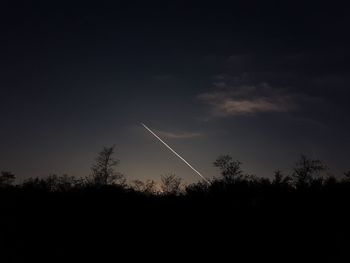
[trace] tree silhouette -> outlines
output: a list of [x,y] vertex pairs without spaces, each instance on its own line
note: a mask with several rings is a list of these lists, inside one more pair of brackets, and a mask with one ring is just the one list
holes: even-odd
[[12,172],[6,171],[1,171],[0,182],[0,186],[9,186],[13,184],[16,178],[14,174]]
[[57,190],[62,192],[71,190],[72,188],[77,186],[81,181],[81,179],[78,179],[73,176],[70,176],[65,174],[63,175],[58,177],[57,180]]
[[132,181],[132,188],[137,191],[140,192],[147,194],[155,194],[159,191],[157,189],[157,185],[155,181],[153,180],[146,180],[146,182],[144,182],[142,181],[137,179]]
[[92,183],[96,185],[103,185],[114,184],[125,185],[125,179],[123,175],[115,170],[115,167],[119,164],[119,160],[118,160],[113,157],[115,146],[114,144],[112,147],[104,147],[102,151],[98,155],[96,158],[95,163],[91,168],[92,174],[91,173],[92,179]]
[[326,165],[320,160],[316,159],[312,159],[302,154],[299,159],[295,164],[293,171],[292,177],[295,184],[297,186],[309,185],[316,177],[320,176],[321,172],[322,172],[326,170]]
[[233,182],[241,178],[243,173],[241,167],[241,162],[237,160],[233,160],[233,158],[229,155],[223,155],[218,157],[214,163],[214,166],[219,168],[223,177],[225,181],[229,182]]
[[154,180],[147,180],[144,186],[143,192],[149,194],[156,194],[158,193],[157,184]]
[[162,175],[161,178],[161,183],[160,187],[163,194],[177,195],[178,194],[181,192],[181,184],[182,180],[174,174],[171,174],[167,175]]
[[191,185],[187,185],[185,189],[187,195],[195,196],[202,195],[208,192],[209,189],[211,185],[203,181],[198,181],[200,182],[189,184]]
[[132,187],[135,191],[142,192],[143,192],[145,184],[143,181],[136,179],[137,180],[133,180],[132,183]]
[[292,179],[292,178],[288,176],[284,176],[282,172],[283,171],[277,170],[274,173],[274,177],[272,181],[272,184],[277,185],[288,185]]
[[76,186],[79,181],[79,180],[72,176],[69,176],[65,174],[61,176],[53,175],[51,175],[45,179],[47,182],[48,186],[49,186],[51,191],[58,191],[63,192],[71,190],[72,188]]
[[[283,174],[280,170],[276,170],[272,179],[245,174],[241,168],[241,163],[228,155],[218,157],[214,164],[219,168],[223,177],[211,180],[211,184],[201,181],[188,185],[183,192],[184,185],[180,178],[172,174],[161,176],[160,191],[157,184],[152,180],[136,180],[131,183],[133,190],[113,185],[97,188],[88,181],[65,175],[61,176],[53,175],[28,179],[13,187],[5,187],[14,183],[14,174],[2,171],[0,178],[1,185],[7,185],[0,188],[0,211],[6,216],[0,216],[0,222],[4,233],[10,228],[13,239],[19,240],[24,244],[15,249],[19,255],[26,247],[30,251],[38,251],[35,242],[27,242],[27,235],[32,240],[50,244],[49,237],[58,241],[59,253],[68,253],[67,258],[70,259],[70,254],[59,246],[71,241],[68,233],[77,233],[72,240],[74,249],[79,246],[85,247],[93,238],[98,241],[88,248],[98,250],[98,259],[106,250],[111,236],[118,236],[121,243],[128,239],[141,240],[142,246],[150,244],[155,240],[165,244],[164,240],[174,241],[173,236],[182,232],[190,244],[199,243],[207,237],[213,236],[211,245],[217,257],[228,251],[230,257],[239,259],[229,247],[241,245],[248,248],[242,257],[247,258],[247,252],[257,255],[258,259],[252,262],[259,261],[264,253],[271,259],[271,254],[284,262],[302,261],[304,252],[312,255],[305,262],[322,262],[313,257],[324,257],[326,249],[338,251],[338,245],[344,243],[344,254],[347,250],[349,229],[347,211],[350,201],[350,179],[332,176],[326,177],[322,181],[316,180],[325,168],[323,162],[302,156],[295,165],[292,178]],[[105,148],[99,154],[93,167],[96,184],[111,184],[118,163],[113,157],[113,148]],[[17,224],[28,211],[32,213],[28,224]],[[228,243],[218,242],[234,234],[236,240]],[[171,231],[168,239],[159,239],[164,233],[164,229]],[[72,220],[61,220],[72,216],[82,225],[72,224]],[[303,187],[295,187],[295,180],[304,183]],[[289,261],[284,259],[294,256],[299,260]],[[254,238],[260,241],[247,246]],[[271,244],[277,247],[271,252]],[[350,173],[346,172],[345,177],[350,178]],[[193,228],[194,223],[198,225],[197,229]],[[20,227],[16,232],[13,226]],[[13,242],[5,242],[12,246]],[[322,242],[322,250],[318,247]],[[296,244],[296,249],[290,250]],[[108,227],[112,224],[117,227]]]
[[25,180],[24,181],[21,186],[23,190],[24,189],[28,189],[40,192],[43,191],[51,191],[51,187],[46,178],[40,178],[37,177],[33,178],[29,178]]

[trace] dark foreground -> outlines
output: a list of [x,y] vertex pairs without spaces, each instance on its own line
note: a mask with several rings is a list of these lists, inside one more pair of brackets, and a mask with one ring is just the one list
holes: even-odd
[[232,187],[223,191],[207,193],[194,191],[184,196],[153,196],[125,190],[114,187],[107,187],[54,193],[43,191],[29,191],[14,189],[7,189],[0,192],[1,201],[0,238],[1,262],[64,262],[68,261],[81,262],[92,259],[96,262],[124,262],[153,260],[167,262],[174,259],[179,262],[208,260],[212,262],[256,262],[264,260],[279,262],[349,262],[350,256],[350,223],[348,214],[350,197],[348,186],[338,184],[332,186],[294,190],[270,187],[266,189]]

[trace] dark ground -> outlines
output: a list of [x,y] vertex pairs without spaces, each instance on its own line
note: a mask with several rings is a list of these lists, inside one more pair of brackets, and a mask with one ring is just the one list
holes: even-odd
[[149,196],[112,187],[103,189],[84,190],[56,193],[11,189],[1,190],[1,262],[63,262],[70,261],[81,262],[92,259],[96,262],[147,260],[159,260],[165,262],[172,260],[181,261],[198,261],[207,260],[215,262],[255,262],[263,260],[282,262],[348,262],[350,238],[348,213],[350,196],[348,189],[340,184],[338,186],[326,187],[316,190],[309,189],[295,191],[266,189],[245,190],[231,189],[224,193],[189,194],[185,196]]

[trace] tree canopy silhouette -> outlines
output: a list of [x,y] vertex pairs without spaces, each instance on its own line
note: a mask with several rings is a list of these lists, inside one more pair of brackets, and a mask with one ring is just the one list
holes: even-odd
[[16,178],[14,174],[12,172],[6,171],[1,171],[0,180],[0,186],[8,186],[13,184]]
[[[327,249],[337,240],[336,247],[349,236],[345,230],[350,218],[346,216],[350,200],[350,173],[346,172],[340,177],[331,176],[321,177],[326,168],[324,162],[302,155],[289,174],[276,169],[272,178],[248,175],[242,170],[240,162],[228,155],[219,156],[213,164],[219,168],[221,176],[212,179],[209,184],[201,180],[186,187],[181,178],[173,174],[162,175],[158,184],[152,180],[134,180],[128,186],[124,177],[116,170],[119,162],[114,156],[114,146],[106,147],[99,153],[93,166],[91,176],[83,179],[65,175],[60,176],[55,174],[44,177],[30,178],[21,183],[14,185],[15,175],[10,172],[1,172],[0,179],[0,206],[2,231],[10,231],[8,236],[4,239],[10,247],[13,243],[7,241],[8,237],[18,240],[22,240],[22,244],[16,248],[20,253],[28,247],[33,251],[37,251],[37,246],[27,242],[27,236],[37,242],[50,243],[46,240],[56,240],[60,253],[64,253],[61,245],[69,242],[70,233],[79,233],[79,242],[72,241],[74,248],[80,245],[84,249],[91,240],[98,240],[90,247],[105,252],[111,236],[116,236],[122,245],[129,237],[134,242],[141,240],[143,246],[156,240],[163,244],[177,240],[175,236],[183,235],[184,240],[191,249],[194,244],[202,244],[206,237],[215,252],[215,257],[223,255],[234,258],[237,254],[231,252],[233,247],[238,251],[237,246],[248,247],[248,252],[259,256],[254,262],[260,261],[259,249],[262,245],[270,258],[272,243],[278,247],[272,253],[282,251],[287,258],[293,255],[301,256],[301,248],[312,256],[306,262],[319,262],[314,255],[324,257],[324,252],[316,254],[312,251],[320,250],[320,244]],[[17,224],[27,217],[28,224]],[[234,237],[228,243],[226,237]],[[301,262],[298,258],[290,262]],[[115,257],[114,248],[110,250]],[[62,232],[61,239],[56,237]],[[73,224],[71,218],[79,224]],[[253,240],[259,240],[254,246]],[[248,253],[243,253],[244,260]],[[290,247],[296,248],[291,252]]]
[[313,159],[306,156],[306,155],[302,154],[299,159],[295,164],[292,175],[293,180],[296,186],[301,186],[306,185],[312,183],[312,181],[318,178],[322,174],[320,173],[324,171],[327,169],[326,166],[323,161],[317,159]]
[[182,179],[178,177],[174,174],[169,174],[167,175],[162,175],[161,178],[161,183],[160,187],[163,194],[177,195],[178,194],[181,192],[181,187]]
[[233,182],[236,180],[241,178],[243,174],[243,172],[241,168],[241,162],[237,160],[235,160],[229,155],[222,155],[217,158],[214,163],[214,166],[219,168],[222,176],[223,176],[224,180],[228,182]]
[[96,158],[95,163],[91,168],[92,174],[91,172],[92,182],[96,185],[100,185],[117,184],[121,185],[125,183],[125,178],[121,173],[116,171],[116,168],[119,163],[119,160],[114,158],[113,153],[114,155],[115,145],[109,147],[104,147],[102,151],[98,155]]

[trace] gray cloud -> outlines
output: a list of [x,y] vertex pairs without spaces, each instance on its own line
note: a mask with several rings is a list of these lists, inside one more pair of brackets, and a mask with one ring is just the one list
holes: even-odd
[[171,132],[161,131],[157,131],[159,135],[160,135],[167,138],[176,139],[186,139],[199,137],[203,135],[202,133],[196,132]]
[[214,83],[214,89],[211,91],[197,95],[197,99],[210,107],[210,115],[213,117],[223,117],[243,115],[255,115],[260,113],[277,112],[288,112],[298,110],[301,106],[302,102],[309,101],[314,101],[315,99],[304,94],[291,92],[287,89],[274,89],[266,83],[255,85],[242,85],[232,86],[223,80],[219,80],[221,81]]

